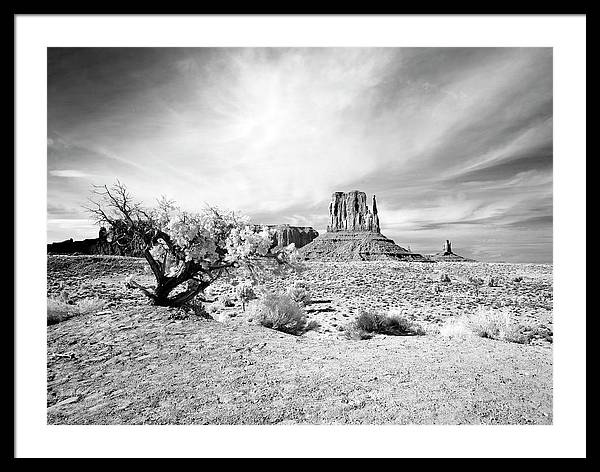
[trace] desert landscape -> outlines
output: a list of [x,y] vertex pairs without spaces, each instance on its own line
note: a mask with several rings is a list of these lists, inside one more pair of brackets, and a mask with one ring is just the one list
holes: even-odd
[[553,425],[553,301],[552,48],[48,48],[47,365],[47,423],[53,425],[223,424],[228,425],[313,424],[450,424]]
[[[422,263],[383,261],[358,261],[342,263],[306,262],[302,271],[292,277],[270,279],[265,289],[284,290],[300,279],[309,287],[311,300],[306,306],[308,320],[316,322],[315,328],[296,336],[269,329],[252,320],[250,308],[243,311],[230,283],[216,283],[210,294],[214,301],[206,304],[213,320],[177,309],[149,306],[143,294],[124,287],[129,275],[151,283],[144,259],[115,256],[48,255],[48,297],[57,297],[66,292],[72,303],[97,298],[99,303],[88,313],[48,326],[48,423],[53,424],[291,424],[299,423],[450,424],[550,424],[552,420],[552,266],[538,264]],[[518,343],[481,337],[469,332],[443,334],[444,326],[483,307],[490,310],[509,309],[528,336]],[[344,328],[364,309],[384,313],[395,311],[423,328],[425,334],[410,336],[375,335],[369,339],[355,340],[346,338]],[[475,286],[472,279],[495,280],[495,286]],[[445,274],[451,282],[439,282]]]

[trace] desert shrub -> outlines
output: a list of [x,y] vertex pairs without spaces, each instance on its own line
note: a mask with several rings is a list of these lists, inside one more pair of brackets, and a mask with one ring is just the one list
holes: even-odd
[[311,295],[307,283],[302,281],[296,281],[292,286],[288,288],[287,293],[294,301],[301,305],[305,306],[310,304],[311,299]]
[[79,314],[87,314],[98,311],[104,308],[106,302],[97,297],[92,298],[87,298],[80,300],[76,303],[77,311],[78,309]]
[[445,273],[440,276],[440,282],[445,283],[450,283],[451,281],[450,277],[446,274]]
[[374,334],[370,333],[359,327],[356,321],[353,321],[343,326],[343,334],[346,339],[355,340],[361,340],[370,339]]
[[245,282],[240,284],[236,286],[235,291],[237,299],[242,303],[242,308],[244,312],[245,310],[246,304],[253,299],[257,297],[252,286],[250,283]]
[[487,281],[487,285],[490,287],[498,287],[498,279],[494,277],[489,277]]
[[357,329],[369,333],[377,333],[381,334],[402,336],[411,335],[420,335],[424,334],[424,330],[418,325],[399,314],[392,312],[386,314],[382,314],[366,311],[362,311],[355,321]]
[[464,336],[473,335],[486,338],[524,344],[529,343],[532,337],[527,334],[529,328],[512,320],[509,311],[480,308],[476,313],[465,315],[444,325],[440,330],[440,334],[444,336]]
[[101,310],[105,306],[105,302],[98,298],[88,298],[80,300],[77,302],[72,301],[64,290],[59,297],[50,297],[47,301],[47,324],[49,325],[58,323],[79,315],[87,314]]
[[307,322],[307,318],[303,308],[286,294],[275,294],[267,291],[258,301],[252,305],[251,317],[259,322],[263,326],[289,334],[300,335],[306,330]]
[[474,276],[469,276],[468,278],[468,282],[473,286],[477,295],[479,294],[479,287],[483,285],[484,284],[484,280],[478,277]]
[[440,336],[451,337],[461,337],[474,336],[474,332],[470,328],[463,318],[460,318],[446,323],[440,327],[439,332]]
[[204,303],[196,298],[186,305],[185,306],[191,314],[200,317],[205,318],[209,318],[210,316]]

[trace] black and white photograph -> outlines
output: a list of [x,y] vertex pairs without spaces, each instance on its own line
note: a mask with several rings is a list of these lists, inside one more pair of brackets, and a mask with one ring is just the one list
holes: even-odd
[[[562,336],[555,307],[556,201],[555,122],[569,120],[555,111],[555,48],[548,46],[328,46],[251,45],[223,46],[99,46],[62,44],[45,46],[46,154],[30,164],[45,169],[45,242],[46,322],[38,322],[45,333],[45,427],[90,426],[371,426],[467,426],[553,426],[555,422],[555,338]],[[585,260],[585,249],[572,244],[559,250]]]

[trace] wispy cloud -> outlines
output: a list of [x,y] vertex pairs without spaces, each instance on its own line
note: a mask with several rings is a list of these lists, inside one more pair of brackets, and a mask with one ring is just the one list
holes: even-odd
[[51,170],[49,171],[50,175],[58,177],[67,178],[83,178],[90,177],[91,175],[87,173],[81,171],[69,169],[65,169],[67,170]]

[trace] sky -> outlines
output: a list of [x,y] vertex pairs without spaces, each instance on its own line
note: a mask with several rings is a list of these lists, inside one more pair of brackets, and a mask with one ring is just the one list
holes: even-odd
[[423,254],[439,252],[445,239],[450,239],[455,253],[487,262],[552,262],[553,109],[552,48],[48,48],[47,242],[96,237],[98,230],[84,209],[92,184],[113,184],[117,178],[142,202],[150,207],[162,194],[177,201],[182,208],[193,211],[209,204],[246,213],[254,223],[310,226],[323,233],[328,223],[328,206],[332,192],[357,190],[376,195],[382,233],[401,246]]

